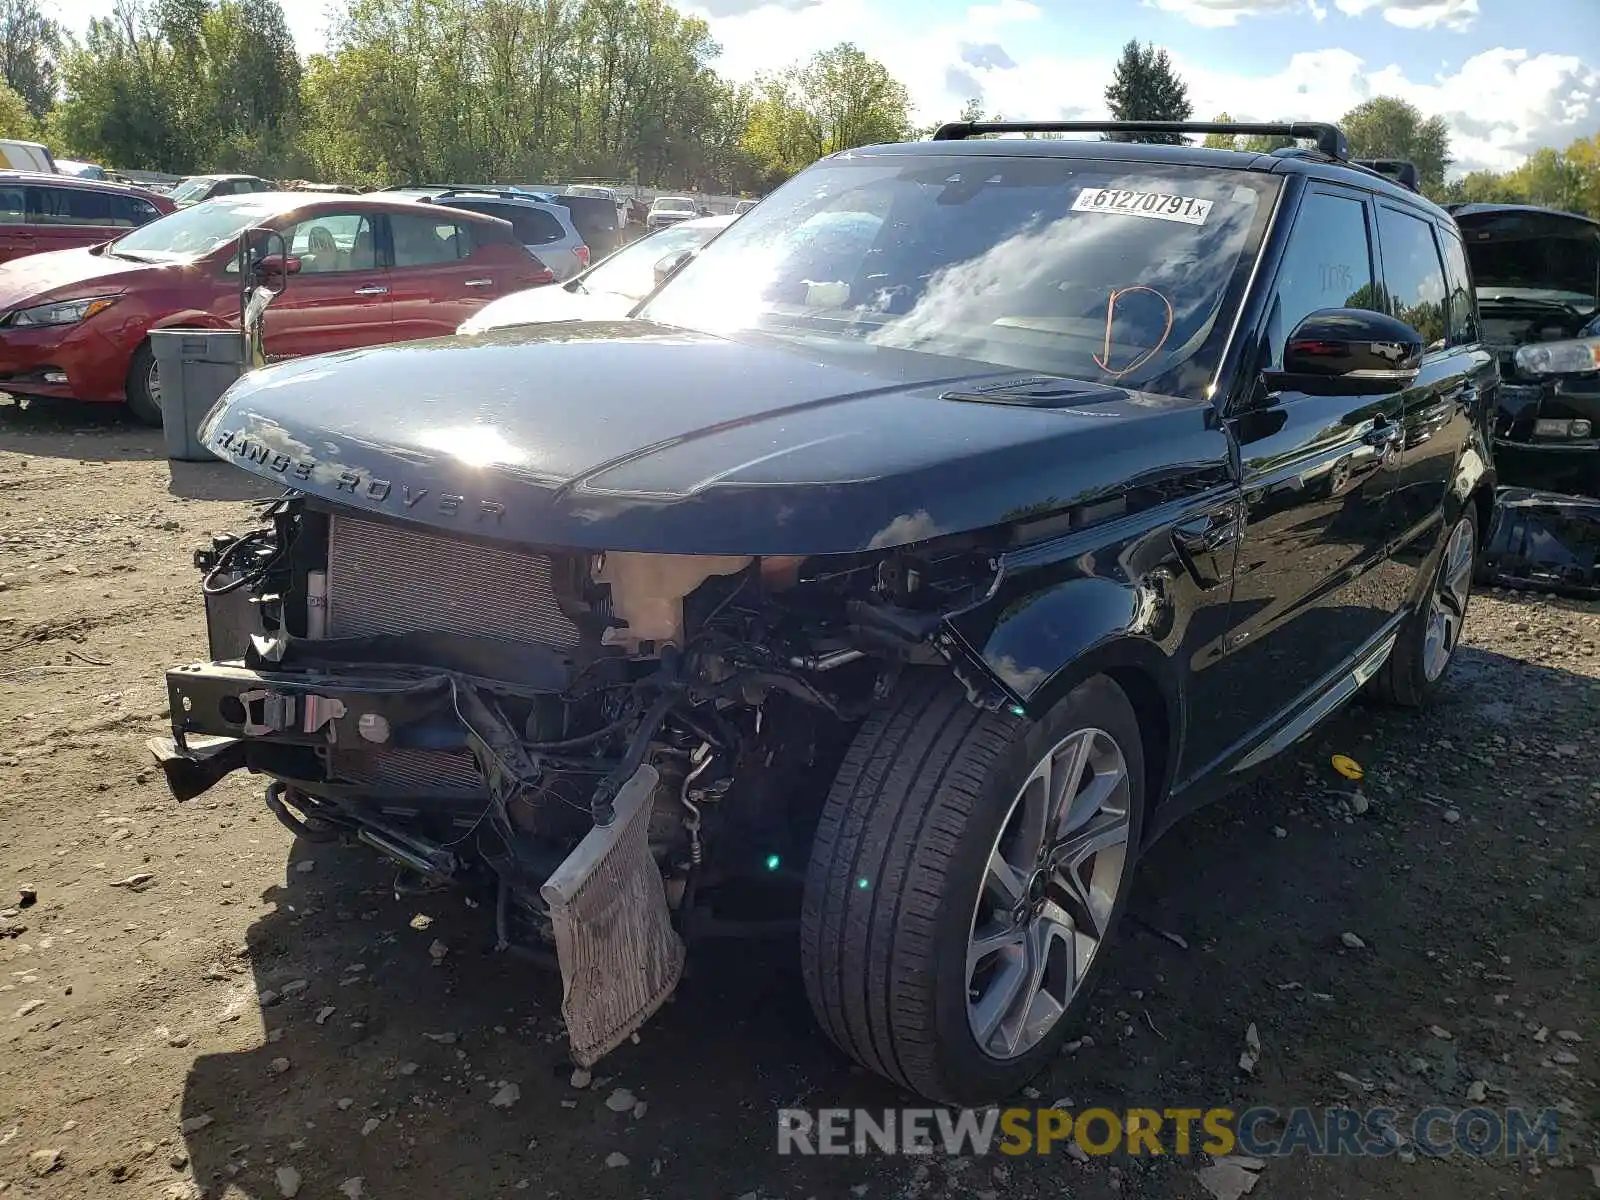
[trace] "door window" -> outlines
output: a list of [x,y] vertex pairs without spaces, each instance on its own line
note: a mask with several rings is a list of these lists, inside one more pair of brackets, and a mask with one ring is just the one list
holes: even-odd
[[1379,211],[1379,226],[1383,249],[1384,279],[1393,315],[1419,332],[1428,351],[1443,349],[1446,343],[1446,312],[1447,286],[1431,222],[1384,205]]
[[1476,343],[1480,337],[1469,268],[1465,252],[1459,237],[1446,229],[1436,229],[1442,247],[1446,281],[1448,288],[1447,317],[1448,324],[1447,339],[1451,347]]
[[48,187],[31,187],[27,189],[28,218],[31,223],[52,226],[106,226],[117,224],[112,220],[111,194],[83,189]]
[[378,265],[371,216],[354,213],[328,213],[301,221],[284,234],[291,256],[300,258],[301,274],[314,274],[375,270]]
[[394,243],[394,262],[396,267],[412,267],[454,262],[469,256],[472,249],[470,227],[464,223],[407,214],[393,214],[389,217]]
[[1353,197],[1313,191],[1306,196],[1279,269],[1268,323],[1269,367],[1281,368],[1286,340],[1303,319],[1317,310],[1332,308],[1381,308],[1374,286],[1365,203]]
[[0,188],[0,224],[22,224],[25,219],[25,203],[23,190],[19,188]]

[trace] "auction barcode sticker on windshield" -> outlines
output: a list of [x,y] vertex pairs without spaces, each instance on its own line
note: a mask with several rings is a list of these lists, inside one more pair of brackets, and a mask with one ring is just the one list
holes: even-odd
[[1073,202],[1072,211],[1111,213],[1180,222],[1198,226],[1205,224],[1212,207],[1212,200],[1148,191],[1105,188],[1083,188]]

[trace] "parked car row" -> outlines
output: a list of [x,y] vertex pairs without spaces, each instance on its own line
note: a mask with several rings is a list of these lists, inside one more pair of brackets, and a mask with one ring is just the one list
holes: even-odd
[[[449,333],[490,299],[553,281],[552,272],[521,245],[510,221],[388,194],[328,197],[305,193],[258,192],[199,203],[95,245],[28,256],[0,268],[0,391],[36,396],[125,402],[140,420],[161,421],[160,381],[148,338],[150,329],[171,326],[225,328],[239,324],[241,291],[240,236],[250,229],[280,233],[289,255],[275,267],[293,280],[266,313],[265,340],[272,357],[290,357]],[[253,254],[263,254],[264,240],[253,236]],[[242,268],[255,273],[263,264],[252,261]]]

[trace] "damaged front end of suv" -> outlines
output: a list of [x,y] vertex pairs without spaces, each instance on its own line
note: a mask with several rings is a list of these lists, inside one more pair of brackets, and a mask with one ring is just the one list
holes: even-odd
[[[389,856],[415,885],[451,885],[478,894],[496,915],[499,946],[557,958],[567,985],[564,1006],[575,1061],[590,1064],[633,1032],[672,991],[692,937],[783,928],[796,907],[812,828],[853,727],[907,665],[937,664],[966,675],[992,707],[1005,698],[937,632],[944,615],[979,602],[996,583],[995,547],[976,536],[936,538],[914,546],[829,555],[678,554],[508,545],[485,538],[508,520],[515,502],[340,469],[333,485],[425,522],[404,524],[297,490],[264,507],[259,529],[219,538],[199,552],[213,660],[168,672],[175,736],[152,743],[179,798],[191,797],[239,767],[271,777],[265,802],[295,834],[312,841],[351,839]],[[290,478],[308,462],[259,426],[228,429],[242,403],[236,398],[211,424],[212,445]]]
[[1499,355],[1502,380],[1494,446],[1499,478],[1507,485],[1600,497],[1600,223],[1583,216],[1523,206],[1474,204],[1455,207],[1451,212],[1462,232],[1473,273],[1486,344]]
[[1486,342],[1497,354],[1503,379],[1493,441],[1496,466],[1503,488],[1485,546],[1484,573],[1502,584],[1586,595],[1600,594],[1596,547],[1600,545],[1600,309],[1600,222],[1579,215],[1522,205],[1467,204],[1452,208],[1470,259]]

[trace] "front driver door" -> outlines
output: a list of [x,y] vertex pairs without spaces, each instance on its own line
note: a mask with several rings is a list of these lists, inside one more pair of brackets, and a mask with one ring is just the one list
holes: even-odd
[[300,261],[299,272],[289,277],[284,291],[271,302],[265,317],[264,346],[268,361],[383,343],[394,339],[389,277],[378,252],[372,213],[333,210],[302,219],[283,231],[290,255]]
[[[1220,675],[1227,683],[1218,742],[1240,752],[1282,721],[1319,687],[1349,667],[1358,650],[1376,639],[1403,603],[1404,579],[1389,557],[1402,519],[1395,496],[1404,430],[1403,394],[1331,397],[1270,390],[1259,379],[1227,420],[1239,450],[1247,524],[1238,554],[1230,623]],[[1380,308],[1372,250],[1370,202],[1362,193],[1317,185],[1306,192],[1276,276],[1260,360],[1261,368],[1281,366],[1287,338],[1304,317],[1321,308]]]

